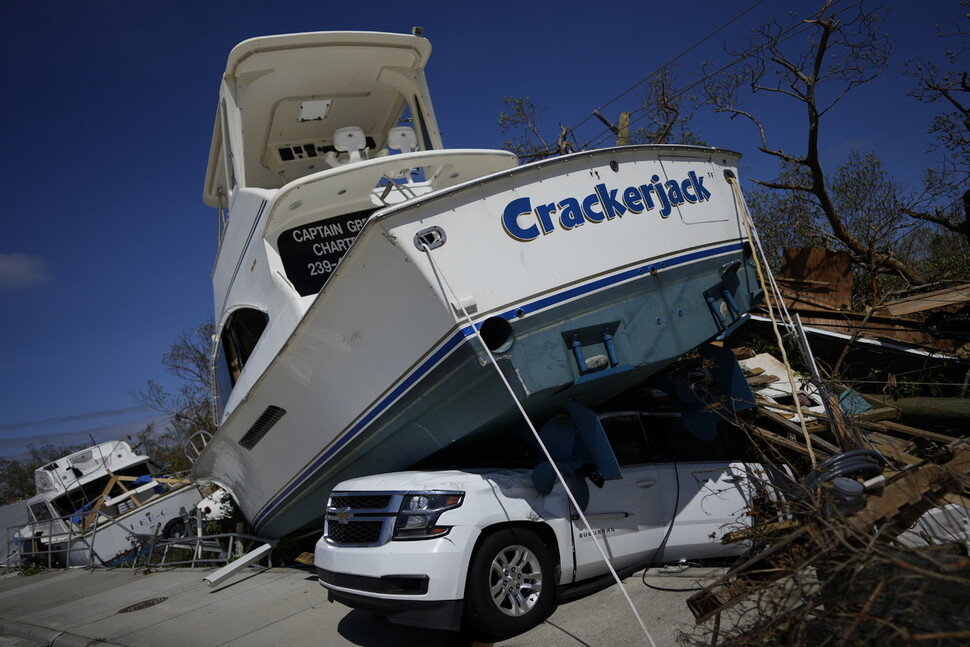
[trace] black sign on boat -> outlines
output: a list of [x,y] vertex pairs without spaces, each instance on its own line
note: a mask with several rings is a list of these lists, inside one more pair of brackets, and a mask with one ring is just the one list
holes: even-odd
[[354,240],[373,210],[365,210],[312,222],[284,231],[277,239],[278,248],[287,276],[301,296],[316,294],[336,268],[339,262]]

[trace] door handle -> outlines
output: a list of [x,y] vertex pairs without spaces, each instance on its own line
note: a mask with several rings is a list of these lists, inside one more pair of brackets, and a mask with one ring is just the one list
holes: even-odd
[[636,484],[638,488],[645,489],[657,485],[655,480],[650,479],[646,480],[638,481]]
[[[616,512],[590,513],[585,515],[588,521],[600,521],[616,519],[623,519],[631,517],[634,513],[618,511]],[[572,519],[576,521],[580,520],[579,514],[573,515]]]

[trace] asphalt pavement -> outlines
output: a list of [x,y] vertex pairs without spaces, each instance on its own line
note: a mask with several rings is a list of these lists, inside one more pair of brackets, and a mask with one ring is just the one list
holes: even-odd
[[[0,647],[43,645],[50,647],[168,647],[185,644],[201,647],[336,646],[381,647],[389,645],[433,647],[460,647],[472,644],[458,634],[393,625],[383,618],[329,602],[311,567],[279,568],[248,568],[213,588],[201,580],[213,571],[205,569],[173,569],[150,572],[129,569],[48,571],[29,576],[12,573],[0,576]],[[562,606],[544,623],[527,633],[497,644],[504,646],[567,646],[651,645],[621,592],[616,586]],[[709,568],[690,568],[680,573],[650,569],[644,579],[639,572],[623,582],[657,647],[677,645],[680,634],[698,631],[685,604],[691,588],[709,581],[721,571]]]

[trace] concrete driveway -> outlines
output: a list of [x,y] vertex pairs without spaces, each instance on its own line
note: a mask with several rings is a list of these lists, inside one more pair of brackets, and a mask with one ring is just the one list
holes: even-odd
[[[469,641],[453,633],[392,625],[383,618],[329,602],[310,567],[245,570],[212,589],[201,581],[211,570],[174,569],[149,573],[131,569],[53,571],[31,576],[11,574],[0,577],[0,636],[14,642],[0,642],[0,647],[42,644],[52,647],[81,646],[171,647],[175,645],[250,647],[319,645],[373,647],[392,645],[432,647],[470,645]],[[498,644],[512,646],[589,646],[650,644],[621,592],[615,587],[559,607],[556,613],[534,630]],[[650,569],[644,581],[640,572],[623,582],[657,646],[675,645],[681,632],[695,631],[694,621],[684,602],[692,589],[722,571],[708,568],[692,568],[680,574]],[[643,581],[656,587],[683,590],[676,592],[651,589]]]

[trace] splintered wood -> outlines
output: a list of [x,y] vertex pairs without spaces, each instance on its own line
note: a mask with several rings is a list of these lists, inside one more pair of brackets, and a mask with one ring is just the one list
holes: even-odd
[[[831,551],[854,541],[861,536],[888,543],[926,512],[941,503],[945,494],[961,492],[966,486],[970,470],[970,443],[958,440],[951,460],[943,465],[925,464],[918,469],[898,473],[888,479],[880,496],[870,496],[862,510],[836,524],[807,521],[754,557],[735,567],[718,581],[688,599],[688,606],[699,623],[735,604],[766,583],[791,575],[804,566],[822,559]],[[790,521],[783,526],[769,526],[764,532],[783,530],[794,526]],[[747,539],[750,535],[737,535],[733,539]]]
[[[764,455],[809,472],[807,441],[819,461],[853,449],[875,450],[887,461],[879,477],[845,479],[865,494],[852,509],[840,509],[831,483],[809,486],[796,477],[777,515],[750,528],[725,535],[725,542],[751,541],[759,547],[723,576],[687,600],[698,625],[738,605],[739,626],[719,643],[720,620],[715,624],[713,645],[807,644],[862,645],[878,639],[881,644],[958,645],[970,638],[970,513],[967,509],[970,480],[970,441],[892,421],[899,413],[889,402],[870,402],[869,408],[832,421],[832,404],[818,394],[781,393],[761,376],[778,372],[770,365],[763,369],[740,362],[756,395],[757,409],[738,423]],[[938,545],[924,535],[925,543],[913,546],[900,535],[929,513],[936,514],[946,504],[955,509],[960,530]],[[806,419],[804,428],[797,415],[799,409]],[[833,427],[851,425],[853,433]],[[751,352],[735,352],[743,360]],[[790,402],[800,397],[798,410]]]

